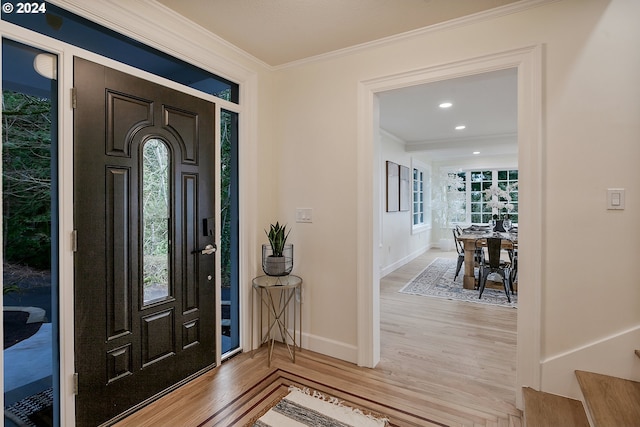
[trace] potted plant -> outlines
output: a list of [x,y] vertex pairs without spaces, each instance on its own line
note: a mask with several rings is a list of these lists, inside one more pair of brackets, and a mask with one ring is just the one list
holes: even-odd
[[271,224],[268,232],[265,230],[269,243],[263,245],[262,258],[263,270],[267,275],[274,276],[282,276],[287,275],[291,272],[293,265],[293,245],[286,243],[288,237],[290,232],[286,230],[286,225],[280,225],[278,221],[276,224]]

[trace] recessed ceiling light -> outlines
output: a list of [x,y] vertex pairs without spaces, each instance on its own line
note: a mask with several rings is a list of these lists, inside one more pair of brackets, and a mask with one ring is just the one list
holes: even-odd
[[444,102],[440,104],[439,107],[444,109],[449,108],[453,105],[452,104],[451,102]]
[[474,151],[473,154],[476,155],[480,154],[480,152],[478,151]]
[[458,125],[460,126],[456,126],[455,129],[458,130],[462,130],[466,128],[466,126],[464,125]]

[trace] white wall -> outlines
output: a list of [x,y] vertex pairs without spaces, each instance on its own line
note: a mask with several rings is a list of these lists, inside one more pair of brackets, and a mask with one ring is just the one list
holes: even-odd
[[[317,338],[315,348],[337,356],[337,348],[351,349],[356,346],[357,269],[356,260],[357,222],[372,219],[356,217],[357,184],[357,84],[366,80],[537,44],[543,45],[543,202],[542,325],[542,389],[573,395],[575,382],[565,367],[562,376],[545,368],[572,354],[586,367],[599,371],[623,370],[628,376],[640,376],[631,348],[624,348],[626,364],[612,367],[604,350],[602,359],[592,358],[582,349],[640,325],[640,288],[633,262],[640,254],[640,249],[635,243],[640,232],[638,217],[640,189],[640,144],[636,144],[640,130],[640,61],[638,53],[640,3],[634,0],[563,0],[484,21],[444,28],[397,41],[286,68],[276,71],[275,104],[280,118],[276,126],[281,169],[276,184],[280,190],[280,217],[292,218],[296,206],[303,201],[317,211],[317,220],[298,235],[300,250],[310,261],[298,266],[310,288],[307,303],[307,334]],[[627,208],[623,211],[606,211],[605,196],[607,187],[625,187],[627,192]],[[332,342],[332,348],[323,347],[321,341]]]
[[[412,232],[412,211],[386,212],[383,206],[381,240],[379,246],[380,274],[383,276],[405,264],[429,249],[431,237],[431,225],[417,233]],[[414,156],[406,152],[404,142],[382,131],[380,137],[381,151],[380,170],[385,171],[386,161],[391,161],[397,164],[412,168],[412,163]],[[385,202],[385,174],[382,173],[380,187],[382,191],[381,200]],[[428,191],[424,198],[430,198]]]

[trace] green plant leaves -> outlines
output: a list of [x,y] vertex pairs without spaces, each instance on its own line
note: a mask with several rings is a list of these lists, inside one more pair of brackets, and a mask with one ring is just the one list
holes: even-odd
[[286,225],[280,225],[278,221],[276,224],[271,224],[269,232],[265,231],[272,249],[272,255],[278,257],[283,256],[283,250],[290,231],[286,231]]

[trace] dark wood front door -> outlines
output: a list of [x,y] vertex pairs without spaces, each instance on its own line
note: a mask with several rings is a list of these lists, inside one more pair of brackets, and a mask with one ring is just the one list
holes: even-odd
[[75,359],[77,376],[76,417],[78,426],[94,426],[111,421],[215,365],[215,266],[213,250],[202,250],[209,245],[214,246],[214,104],[85,60],[74,58],[74,81],[76,104],[74,111],[74,221],[77,241],[75,259]]

